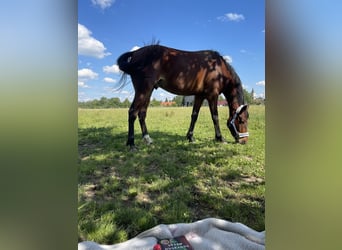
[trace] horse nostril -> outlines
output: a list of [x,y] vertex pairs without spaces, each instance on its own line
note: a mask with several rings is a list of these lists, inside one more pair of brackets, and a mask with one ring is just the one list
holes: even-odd
[[242,145],[247,143],[247,139],[240,139],[239,141],[240,145],[241,143]]

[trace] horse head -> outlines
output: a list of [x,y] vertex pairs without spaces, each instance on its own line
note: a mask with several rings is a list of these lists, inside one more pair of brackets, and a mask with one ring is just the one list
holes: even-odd
[[235,111],[229,118],[227,121],[227,125],[232,135],[237,143],[243,144],[247,143],[249,134],[247,128],[247,122],[249,117],[248,110],[248,106],[247,104],[243,104],[238,107]]

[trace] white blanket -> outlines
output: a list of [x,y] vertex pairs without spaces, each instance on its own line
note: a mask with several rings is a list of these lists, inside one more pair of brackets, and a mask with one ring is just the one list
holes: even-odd
[[265,231],[258,232],[240,223],[234,223],[220,219],[210,218],[192,223],[183,223],[167,225],[162,224],[152,228],[125,242],[112,245],[102,245],[89,241],[80,242],[78,245],[78,250],[144,250],[152,250],[158,239],[168,239],[184,235],[194,250],[260,250],[265,250]]

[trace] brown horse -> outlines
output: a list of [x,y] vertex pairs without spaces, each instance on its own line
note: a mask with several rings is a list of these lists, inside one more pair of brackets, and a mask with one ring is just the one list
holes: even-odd
[[[209,50],[189,52],[166,47],[157,44],[143,47],[135,51],[127,52],[121,55],[117,61],[119,67],[124,73],[123,77],[128,73],[131,77],[135,91],[135,96],[132,104],[129,110],[129,125],[127,145],[134,149],[134,123],[138,115],[144,141],[149,144],[153,142],[149,136],[145,122],[146,114],[150,99],[153,90],[160,87],[176,95],[194,95],[195,97],[191,118],[191,122],[187,134],[187,138],[190,142],[194,140],[193,132],[200,108],[204,99],[207,99],[209,106],[215,130],[215,137],[217,141],[224,141],[220,131],[217,107],[218,96],[223,93],[228,103],[229,109],[229,117],[227,121],[227,125],[236,142],[243,144],[248,141],[247,122],[248,116],[247,105],[244,101],[242,85],[239,77],[232,67],[225,60],[218,52]],[[128,81],[123,81],[123,86]]]

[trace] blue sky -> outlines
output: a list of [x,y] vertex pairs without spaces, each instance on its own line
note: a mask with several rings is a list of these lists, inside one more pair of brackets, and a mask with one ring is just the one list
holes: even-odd
[[[256,96],[265,97],[265,4],[263,0],[204,0],[200,1],[194,0],[79,0],[78,5],[78,101],[86,101],[96,99],[118,97],[122,100],[127,99],[132,100],[135,93],[131,84],[119,91],[115,91],[118,86],[121,74],[116,64],[116,59],[123,53],[142,46],[149,44],[154,40],[159,40],[161,45],[188,51],[210,49],[220,52],[232,65],[241,78],[244,88],[250,91],[254,89]],[[152,97],[160,100],[171,99],[174,95],[159,88],[153,92]]]

